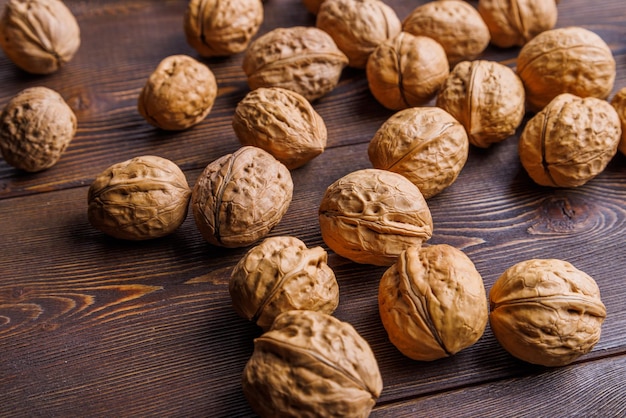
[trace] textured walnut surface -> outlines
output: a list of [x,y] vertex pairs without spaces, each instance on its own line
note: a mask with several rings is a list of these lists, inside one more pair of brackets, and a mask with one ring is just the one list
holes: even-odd
[[616,110],[620,119],[622,132],[621,135],[621,139],[618,148],[622,154],[626,155],[626,87],[619,90],[614,96],[611,101],[611,103]]

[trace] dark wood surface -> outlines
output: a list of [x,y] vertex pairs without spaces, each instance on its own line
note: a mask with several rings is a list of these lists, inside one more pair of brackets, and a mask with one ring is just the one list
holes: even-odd
[[[87,188],[96,175],[111,164],[150,153],[171,159],[183,169],[191,186],[207,163],[240,147],[230,125],[235,104],[249,91],[241,68],[242,54],[227,58],[202,60],[215,72],[220,90],[212,113],[199,125],[185,132],[166,133],[149,126],[136,111],[137,97],[149,74],[163,57],[180,53],[198,56],[185,41],[181,20],[187,4],[185,0],[66,0],[82,28],[82,46],[73,60],[57,74],[33,77],[17,69],[4,55],[0,55],[0,105],[4,106],[13,95],[28,86],[45,85],[60,92],[77,114],[78,133],[59,163],[47,171],[26,175],[0,160],[0,415],[56,417],[83,416],[141,416],[228,417],[253,415],[240,389],[240,375],[261,330],[234,314],[227,288],[230,270],[247,249],[220,249],[203,242],[191,215],[174,235],[148,242],[122,242],[94,230],[87,221]],[[376,298],[378,281],[385,268],[356,265],[331,253],[328,260],[340,283],[340,303],[335,316],[351,323],[372,346],[380,367],[385,388],[371,416],[486,416],[626,416],[626,243],[626,157],[618,154],[601,175],[577,189],[554,189],[535,186],[518,162],[517,135],[486,150],[472,148],[467,164],[454,185],[429,201],[435,227],[431,243],[448,243],[465,251],[482,274],[487,291],[505,268],[528,258],[563,258],[597,279],[608,313],[600,340],[593,350],[570,366],[552,369],[530,365],[512,358],[498,344],[489,328],[476,344],[454,356],[434,362],[418,362],[405,358],[390,343],[379,319]],[[295,185],[294,199],[285,217],[270,235],[295,235],[310,246],[323,245],[317,220],[317,207],[328,184],[352,170],[370,167],[365,149],[374,132],[392,113],[378,104],[369,93],[363,70],[346,69],[336,90],[313,104],[328,126],[328,150],[307,165],[292,172]],[[613,93],[626,85],[626,3],[622,0],[562,0],[557,27],[580,25],[603,36],[615,55],[618,73]],[[298,0],[267,0],[261,34],[279,26],[314,25],[315,21]],[[514,67],[518,49],[488,48],[482,56]],[[387,0],[401,19],[423,1]]]

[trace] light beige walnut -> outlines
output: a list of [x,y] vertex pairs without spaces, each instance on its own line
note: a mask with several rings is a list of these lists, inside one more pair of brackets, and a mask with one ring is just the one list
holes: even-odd
[[496,281],[489,292],[490,310],[489,322],[494,335],[504,349],[514,356],[526,362],[547,366],[561,366],[569,364],[581,356],[591,351],[600,338],[602,324],[606,317],[606,309],[601,300],[599,288],[594,279],[568,262],[557,259],[533,259],[520,262],[507,269]]
[[616,64],[610,48],[600,36],[590,30],[580,27],[564,27],[542,32],[523,46],[517,58],[517,72],[525,87],[527,103],[531,111],[539,111],[555,97],[562,93],[569,93],[582,97],[594,97],[602,99],[606,99],[612,90],[616,74]]
[[308,100],[298,93],[278,87],[258,88],[250,92],[237,104],[233,118],[232,125],[236,135],[243,145],[253,145],[264,149],[290,169],[300,167],[319,155],[324,151],[327,141],[327,130],[323,119],[315,110]]
[[486,148],[495,143],[501,142],[514,134],[522,122],[525,112],[525,94],[524,87],[520,79],[512,69],[495,61],[476,60],[462,62],[456,65],[445,82],[437,97],[437,105],[451,114],[464,126],[468,134],[470,143],[478,147]]
[[429,208],[420,190],[404,176],[386,170],[374,169],[362,169],[350,173],[337,180],[328,187],[321,201],[319,211],[319,220],[322,238],[335,253],[357,263],[379,265],[391,265],[396,261],[401,252],[410,246],[419,246],[432,236],[433,224]]
[[201,122],[210,113],[217,95],[217,83],[213,72],[204,64],[187,55],[173,55],[163,59],[149,77],[138,98],[138,111],[147,122],[161,129],[174,131],[187,129]]
[[622,154],[626,155],[626,86],[616,93],[611,101],[611,103],[616,110],[620,119],[621,123],[621,131],[622,129],[621,139],[618,148]]
[[539,185],[557,187],[575,187],[583,185],[603,171],[616,153],[621,134],[620,120],[616,111],[607,101],[591,97],[583,98],[565,93],[556,97],[541,111],[528,121],[520,137],[519,146],[519,154],[523,166],[531,178]]
[[444,49],[437,41],[425,36],[415,36],[406,32],[401,32],[397,36],[382,43],[373,51],[368,60],[366,67],[366,74],[369,90],[379,103],[389,109],[398,110],[410,107],[423,105],[433,99],[449,74],[449,66]]
[[8,58],[25,71],[35,74],[52,74],[72,59],[79,48],[81,43],[79,26],[75,17],[65,4],[59,0],[10,0],[6,3],[0,23],[0,45]]
[[254,412],[261,417],[367,417],[379,398],[383,385],[377,361],[368,343],[350,324],[325,313],[301,310],[284,312],[277,317],[270,330],[254,340],[254,351],[244,368],[242,379],[243,392]]
[[388,170],[403,175],[419,188],[424,198],[429,198],[441,192],[455,181],[467,161],[469,149],[469,140],[464,128],[457,120],[444,110],[436,107],[414,107],[397,112],[385,121],[375,134],[368,147],[368,156],[374,168]]
[[0,150],[6,162],[10,165],[22,170],[30,172],[38,172],[51,167],[57,163],[74,137],[77,129],[77,118],[72,110],[59,93],[46,87],[32,87],[21,91],[7,103],[0,116]]
[[292,236],[279,236],[268,238],[248,251],[240,260],[232,271],[229,283],[229,291],[234,309],[240,316],[254,322],[266,331],[279,314],[291,310],[311,310],[332,314],[339,303],[339,287],[333,271],[327,264],[327,252],[321,247],[307,248],[304,242]]

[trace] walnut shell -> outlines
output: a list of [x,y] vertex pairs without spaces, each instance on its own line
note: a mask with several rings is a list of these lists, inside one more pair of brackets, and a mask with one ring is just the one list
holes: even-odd
[[606,317],[606,309],[600,298],[600,291],[594,279],[568,262],[556,259],[533,259],[520,262],[509,268],[498,278],[489,292],[490,308],[490,326],[497,340],[512,355],[526,362],[547,366],[561,366],[569,364],[582,355],[588,353],[599,340],[603,321]]
[[557,2],[542,0],[478,0],[478,11],[489,29],[492,44],[504,48],[524,45],[533,38],[540,33],[554,28],[558,18]]
[[273,227],[279,223],[291,203],[293,191],[293,183],[289,170],[270,154],[259,148],[251,146],[244,146],[235,152],[224,156],[208,164],[197,180],[192,192],[192,208],[196,224],[205,240],[214,245],[232,248],[247,246],[266,236]]
[[310,101],[314,100],[325,95],[334,89],[337,85],[343,69],[348,64],[348,58],[337,47],[330,35],[320,29],[313,27],[296,26],[287,28],[277,28],[255,39],[249,46],[245,53],[242,66],[248,80],[249,88],[254,89],[261,87],[282,87],[297,92]]
[[339,288],[333,271],[327,264],[327,252],[321,247],[308,248],[300,239],[288,236],[269,237],[258,245],[249,250],[233,269],[229,283],[229,291],[235,311],[242,317],[254,322],[266,331],[279,314],[291,310],[312,310],[332,314],[339,303]]
[[59,0],[10,0],[6,3],[0,23],[0,45],[8,58],[23,70],[35,74],[51,74],[72,59],[80,46],[80,29],[75,17],[63,2]]
[[375,356],[366,340],[351,325],[325,313],[312,311],[287,311],[277,317],[270,330],[254,340],[254,350],[243,371],[242,380],[243,393],[254,411],[261,417],[332,417],[367,417],[380,395],[383,385],[381,376]]
[[619,151],[626,156],[626,86],[617,92],[611,101],[611,103],[616,110],[620,119],[621,123],[621,130],[622,130],[620,142],[618,146]]
[[488,308],[483,279],[471,260],[461,251],[446,244],[407,248],[400,256],[397,262],[384,273],[379,284],[378,303],[382,322],[393,345],[406,356],[415,360],[429,361],[453,355],[475,343],[483,335],[488,319]]
[[203,57],[228,56],[244,51],[248,46],[252,38],[258,31],[263,21],[264,15],[263,4],[261,0],[190,0],[184,16],[184,30],[187,42],[192,47]]
[[467,161],[469,150],[469,141],[465,130],[461,124],[444,110],[434,107],[412,107],[398,112],[385,121],[375,134],[368,147],[368,156],[374,168],[388,170],[403,175],[419,188],[424,198],[429,198],[441,192],[455,181]]
[[584,184],[603,171],[616,153],[620,138],[621,130],[619,117],[613,107],[607,101],[591,97],[582,98],[565,93],[558,96],[541,111],[528,121],[520,137],[519,152],[521,163],[531,178],[539,185],[557,187],[576,187]]
[[371,54],[366,66],[366,74],[370,91],[377,101],[388,109],[399,110],[415,106],[424,105],[434,97],[449,75],[449,66],[444,49],[438,42],[430,38],[422,36],[415,36],[406,32],[401,32],[395,37],[380,44]]
[[266,150],[290,169],[300,167],[323,152],[327,142],[327,129],[323,120],[306,98],[296,92],[278,87],[253,89],[237,104],[232,123],[233,128],[238,138],[243,145],[253,145]]
[[302,0],[302,2],[305,7],[309,12],[313,14],[317,14],[321,5],[324,1],[325,0]]
[[490,34],[487,26],[478,12],[473,6],[463,1],[453,0],[442,0],[426,3],[417,7],[406,17],[402,23],[403,30],[417,36],[428,36],[441,44],[446,52],[450,67],[463,60],[472,60],[479,56],[488,46],[490,39]]
[[396,36],[401,30],[401,22],[393,9],[380,0],[326,0],[321,5],[317,14],[316,26],[329,34],[333,39],[340,50],[345,53],[349,61],[348,66],[355,68],[365,68],[369,56],[377,46],[383,42]]
[[337,254],[358,263],[386,266],[393,264],[403,250],[410,246],[419,246],[432,236],[433,225],[430,210],[420,190],[404,176],[389,171],[376,169],[363,169],[352,172],[337,180],[328,187],[322,199],[319,210],[319,221],[323,240]]
[[476,147],[486,148],[495,143],[501,142],[514,134],[522,122],[525,112],[525,94],[524,87],[520,79],[511,68],[494,61],[476,60],[462,62],[456,65],[445,82],[437,97],[437,105],[451,114],[464,126],[468,134],[470,143]]
[[129,160],[111,165],[96,177],[90,186],[88,193],[88,218],[93,227],[113,237],[128,240],[143,240],[161,237],[173,233],[186,219],[191,192],[184,174],[174,162],[161,157],[148,155],[133,158]]
[[77,127],[77,120],[74,113],[61,96],[55,91],[45,87],[32,87],[21,91],[7,103],[0,117],[0,150],[6,162],[15,167],[28,172],[38,172],[51,167],[56,164],[74,137]]
[[593,32],[581,27],[568,27],[553,29],[542,32],[523,46],[517,58],[517,72],[525,86],[527,103],[531,110],[538,111],[550,102],[553,98],[562,93],[569,93],[582,97],[596,97],[602,99],[606,99],[612,90],[616,74],[616,64],[610,49],[603,39]]
[[139,96],[138,103],[138,111],[149,123],[161,129],[174,131],[186,129],[199,123],[210,113],[217,95],[217,83],[213,72],[204,64],[186,55],[173,55],[163,59],[149,77]]

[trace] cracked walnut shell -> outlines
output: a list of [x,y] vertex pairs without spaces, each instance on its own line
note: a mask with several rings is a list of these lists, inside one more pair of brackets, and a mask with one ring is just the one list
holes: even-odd
[[612,106],[616,109],[621,122],[621,130],[622,128],[621,139],[618,148],[622,154],[626,155],[626,86],[617,92],[611,101]]
[[514,356],[526,362],[547,366],[564,366],[590,351],[599,340],[603,321],[606,317],[606,309],[600,298],[600,291],[594,279],[568,262],[556,259],[533,259],[520,262],[509,268],[498,278],[489,292],[490,311],[489,322],[494,335],[504,349]]

